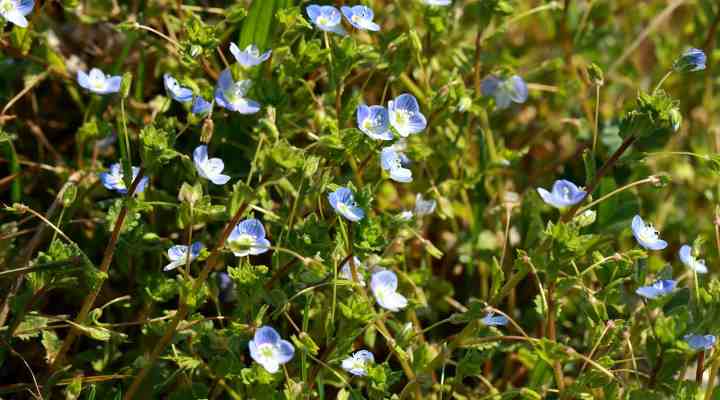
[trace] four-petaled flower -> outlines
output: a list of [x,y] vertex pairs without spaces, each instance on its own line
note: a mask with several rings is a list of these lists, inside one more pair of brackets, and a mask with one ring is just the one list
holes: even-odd
[[631,227],[634,236],[640,245],[644,248],[650,250],[661,250],[667,247],[667,242],[659,238],[659,232],[651,225],[645,223],[639,215],[635,215],[632,221]]
[[716,340],[716,336],[712,335],[706,335],[688,334],[684,336],[684,339],[693,350],[708,350],[715,346]]
[[222,174],[224,167],[224,162],[219,158],[208,158],[207,145],[201,145],[196,147],[193,153],[193,158],[195,166],[199,175],[217,185],[223,185],[230,180],[230,176]]
[[697,259],[692,253],[692,248],[688,245],[683,245],[679,251],[679,257],[682,263],[689,268],[697,273],[704,274],[708,272],[708,269],[703,259]]
[[510,106],[511,102],[520,103],[524,103],[528,97],[528,89],[524,80],[519,76],[515,75],[503,81],[496,76],[490,75],[482,81],[481,88],[482,95],[494,96],[497,109],[504,109]]
[[332,6],[309,5],[306,9],[308,16],[315,25],[320,29],[324,31],[336,33],[342,35],[347,34],[341,24],[342,20],[341,12]]
[[[123,173],[121,165],[119,163],[115,163],[110,166],[109,170],[100,174],[99,177],[104,187],[110,190],[114,190],[121,194],[126,194],[128,190],[123,179]],[[139,193],[143,192],[148,181],[148,177],[143,177],[138,184],[135,190],[135,193]],[[137,167],[132,167],[133,181],[137,176],[140,169]]]
[[0,15],[8,21],[18,26],[25,28],[28,26],[28,20],[24,17],[31,12],[34,6],[34,0],[0,0]]
[[88,74],[81,70],[78,70],[77,77],[78,84],[82,87],[94,93],[101,94],[117,93],[120,89],[122,78],[121,76],[115,76],[105,75],[99,68],[92,68]]
[[662,296],[666,295],[670,293],[675,289],[677,282],[673,280],[658,280],[651,285],[640,287],[636,290],[636,294],[649,299],[655,299]]
[[507,325],[509,321],[508,318],[503,315],[497,315],[492,312],[488,312],[481,320],[482,323],[487,326],[503,326]]
[[388,171],[392,180],[403,183],[411,182],[413,180],[412,175],[412,171],[404,167],[409,161],[405,154],[397,150],[396,146],[389,146],[382,149],[380,159],[382,169]]
[[563,209],[575,205],[584,199],[587,193],[572,182],[565,180],[557,180],[553,185],[551,193],[543,188],[537,188],[538,193],[545,203],[559,209]]
[[230,69],[225,69],[220,75],[215,92],[215,100],[218,105],[231,111],[239,112],[241,114],[254,114],[260,110],[260,104],[255,101],[245,97],[252,84],[251,80],[243,80],[236,83],[233,79]]
[[374,355],[370,351],[366,350],[359,350],[347,358],[342,361],[342,368],[351,374],[357,376],[366,376],[369,365],[375,363]]
[[369,106],[362,104],[357,108],[357,120],[358,128],[370,138],[378,140],[393,140],[393,135],[389,127],[389,119],[387,110],[382,106],[377,105]]
[[399,311],[407,306],[407,299],[402,295],[397,292],[398,282],[396,274],[389,270],[381,270],[374,273],[371,278],[371,290],[378,304],[385,309],[392,311]]
[[203,97],[199,96],[194,96],[191,110],[192,114],[201,115],[208,113],[213,108],[213,103],[206,101]]
[[[358,257],[353,257],[353,261],[355,266],[359,281],[355,282],[364,287],[366,284],[360,271],[364,271],[366,268],[365,266]],[[352,271],[350,263],[350,260],[347,260],[342,266],[338,276],[342,279],[353,281]]]
[[295,349],[291,343],[282,339],[276,330],[269,326],[263,326],[256,330],[253,340],[250,340],[248,344],[251,357],[270,373],[275,373],[279,370],[279,366],[288,362],[293,358]]
[[201,242],[194,242],[190,247],[190,253],[188,254],[188,245],[175,245],[169,248],[167,252],[167,255],[171,262],[164,267],[162,271],[169,271],[175,269],[179,266],[182,266],[194,260],[199,256],[200,252],[204,246]]
[[705,53],[701,50],[696,48],[690,48],[683,53],[681,57],[676,60],[673,65],[673,69],[680,72],[689,72],[703,70],[706,68],[706,57]]
[[266,233],[262,224],[259,220],[252,218],[241,221],[233,230],[227,240],[228,248],[238,257],[242,257],[250,255],[258,255],[268,251],[271,244],[266,238]]
[[356,222],[363,219],[365,215],[364,211],[357,204],[354,199],[354,195],[350,189],[343,187],[341,187],[328,195],[328,199],[331,205],[336,212],[352,222]]
[[230,43],[230,51],[238,63],[244,67],[247,68],[255,66],[265,61],[270,57],[272,50],[269,50],[261,54],[257,46],[253,44],[249,45],[242,51],[235,43]]
[[421,193],[418,193],[416,196],[415,206],[414,210],[414,214],[418,217],[420,217],[431,214],[435,211],[437,203],[435,200],[431,199],[428,200],[424,199]]
[[172,75],[166,73],[163,77],[164,82],[164,86],[166,90],[170,97],[177,101],[182,102],[187,102],[191,101],[193,97],[193,93],[191,89],[181,86],[176,79],[171,76]]
[[362,30],[379,31],[380,27],[375,23],[373,22],[374,12],[368,7],[360,5],[350,7],[346,6],[341,7],[342,12],[350,24],[356,28]]
[[415,134],[420,132],[426,128],[427,122],[425,117],[420,111],[419,105],[415,97],[409,94],[405,93],[388,102],[388,110],[390,123],[402,137],[406,137],[411,134]]

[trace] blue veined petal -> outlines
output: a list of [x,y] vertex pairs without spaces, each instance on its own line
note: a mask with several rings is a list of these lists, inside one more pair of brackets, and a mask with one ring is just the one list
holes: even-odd
[[105,90],[104,90],[102,94],[116,93],[119,92],[121,85],[122,81],[122,77],[120,76],[112,76],[114,77],[109,77],[107,80],[107,86]]
[[367,350],[359,350],[359,351],[353,354],[353,357],[357,359],[361,360],[367,363],[374,363],[375,361],[374,354]]
[[245,100],[236,106],[236,111],[242,114],[252,114],[256,113],[260,110],[261,106],[258,102],[248,99],[243,99]]
[[293,358],[295,350],[292,344],[285,340],[280,340],[278,347],[278,354],[277,361],[281,364],[287,363]]
[[395,273],[389,270],[381,270],[373,274],[371,278],[371,288],[373,291],[378,290],[385,290],[396,291],[398,286],[398,281],[397,277]]
[[83,71],[78,69],[77,74],[77,78],[78,84],[82,87],[86,89],[90,89],[89,76]]
[[507,325],[509,321],[508,318],[503,315],[496,315],[492,312],[488,312],[480,321],[487,326],[503,326]]
[[500,80],[496,77],[491,75],[484,79],[481,83],[481,93],[485,96],[493,96],[498,88],[500,84]]
[[405,110],[409,112],[419,112],[419,105],[415,97],[410,94],[404,93],[399,96],[392,101],[393,107],[394,109]]
[[25,28],[28,26],[28,22],[23,13],[22,14],[16,6],[12,8],[7,10],[0,10],[0,14],[7,20],[14,24],[23,28]]
[[271,249],[270,248],[271,244],[270,241],[263,237],[261,238],[256,238],[255,243],[251,246],[249,251],[251,255],[257,255],[262,254],[266,252]]
[[671,293],[675,289],[676,285],[676,281],[672,280],[659,280],[650,285],[641,287],[636,290],[636,293],[641,296],[645,297],[649,299],[654,299],[659,297]]
[[555,200],[554,196],[550,192],[543,188],[537,188],[536,190],[544,202],[547,204],[557,208],[561,208],[564,206],[562,205],[557,203]]
[[191,111],[194,114],[204,114],[210,111],[212,104],[200,96],[195,96],[193,100]]
[[356,222],[361,220],[364,218],[365,214],[363,209],[359,207],[355,206],[349,206],[347,212],[344,213],[344,216],[349,220],[353,222]]
[[254,218],[250,218],[242,221],[236,226],[236,230],[237,230],[241,233],[247,234],[251,236],[256,239],[266,238],[266,233],[262,224],[260,221]]
[[222,92],[223,92],[229,89],[234,85],[234,81],[232,75],[232,74],[229,68],[226,68],[226,69],[222,71],[218,79],[218,88],[220,88]]
[[525,82],[521,77],[515,75],[510,78],[512,85],[513,90],[510,91],[510,97],[514,102],[519,103],[523,103],[527,100],[528,96],[528,90],[527,86]]
[[220,106],[231,111],[235,111],[234,110],[233,106],[228,103],[225,99],[224,92],[221,87],[217,87],[214,92],[214,97],[215,103],[216,103]]
[[164,86],[168,94],[175,100],[181,102],[187,102],[192,100],[193,95],[192,90],[181,86],[178,81],[169,74],[165,73],[163,77]]
[[713,335],[704,335],[690,334],[686,334],[684,337],[685,340],[692,349],[697,350],[708,350],[715,346],[716,341],[716,337]]
[[186,256],[187,252],[187,246],[183,245],[175,245],[171,247],[170,247],[167,252],[168,258],[172,261],[183,261]]
[[417,133],[422,131],[426,128],[427,124],[426,119],[424,115],[418,112],[410,117],[407,131],[411,134]]
[[397,168],[390,169],[390,175],[391,179],[397,182],[403,183],[407,183],[412,182],[413,179],[411,170],[401,167]]
[[306,10],[308,17],[313,21],[315,21],[318,16],[320,15],[321,7],[317,5],[311,5],[306,8]]
[[375,298],[382,307],[391,311],[398,311],[406,307],[408,303],[406,297],[394,291],[392,292],[387,292],[384,296]]
[[360,104],[357,109],[356,114],[356,119],[358,126],[359,129],[363,130],[363,124],[366,119],[370,116],[370,107],[364,104]]
[[199,145],[194,149],[193,154],[193,159],[196,164],[196,165],[204,163],[208,158],[207,145]]
[[499,109],[505,109],[509,107],[512,101],[512,99],[509,93],[501,88],[496,91],[494,95],[496,106]]
[[268,344],[277,345],[281,338],[277,331],[273,328],[269,326],[262,326],[256,330],[254,337],[254,342],[256,346],[260,346],[264,344]]
[[689,268],[697,273],[704,274],[708,272],[708,270],[704,260],[700,260],[693,256],[692,252],[692,248],[688,245],[683,245],[679,251],[679,257],[682,263]]
[[20,0],[17,4],[17,11],[21,13],[21,14],[25,16],[31,12],[34,6],[34,0]]
[[199,254],[204,247],[203,243],[199,242],[194,242],[191,246],[191,253],[193,258],[195,258],[199,256]]

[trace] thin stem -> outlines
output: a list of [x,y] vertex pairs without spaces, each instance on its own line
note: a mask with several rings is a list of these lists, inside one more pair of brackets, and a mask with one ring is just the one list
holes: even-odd
[[696,372],[696,382],[699,386],[702,382],[702,381],[704,370],[705,350],[701,350],[698,355],[697,357]]
[[596,150],[597,146],[597,142],[599,127],[599,118],[600,96],[600,85],[596,85],[596,91],[595,114],[594,122],[593,141],[593,145],[592,150],[594,155],[597,156],[597,152]]
[[673,72],[673,70],[671,69],[663,76],[656,86],[653,91],[653,95],[654,94],[660,89],[663,84],[670,76]]
[[616,189],[583,207],[578,210],[575,214],[581,214],[589,209],[590,209],[605,200],[624,191],[633,187],[641,185],[647,183],[657,183],[659,179],[658,177],[653,175],[649,177],[626,185]]
[[[552,279],[548,286],[547,301],[548,320],[547,327],[547,338],[556,343],[555,304],[555,285],[556,287],[555,279]],[[560,398],[564,398],[565,383],[561,365],[559,361],[555,361],[553,364],[553,369],[559,392]]]

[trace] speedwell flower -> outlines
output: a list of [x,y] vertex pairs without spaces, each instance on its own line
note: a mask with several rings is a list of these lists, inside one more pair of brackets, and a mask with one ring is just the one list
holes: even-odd
[[369,365],[375,363],[374,355],[370,351],[366,350],[359,350],[347,358],[342,361],[342,368],[347,371],[351,374],[357,376],[366,376]]
[[650,224],[646,224],[639,215],[635,215],[632,221],[631,227],[634,236],[640,245],[644,248],[650,250],[661,250],[667,247],[667,242],[659,238],[659,232]]
[[420,217],[431,214],[435,211],[437,203],[435,200],[431,199],[427,200],[423,198],[422,194],[418,193],[416,196],[416,200],[415,204],[414,213],[417,217]]
[[252,84],[251,80],[245,80],[234,82],[230,69],[225,69],[221,74],[218,81],[218,85],[215,91],[215,101],[222,107],[232,111],[238,112],[241,114],[254,114],[260,110],[260,104],[255,101],[245,97]]
[[382,106],[377,105],[369,106],[362,104],[357,107],[357,120],[358,128],[370,138],[378,140],[393,140],[393,135],[389,127],[389,119],[387,110]]
[[199,256],[200,252],[204,246],[201,242],[194,242],[190,247],[190,253],[188,254],[188,245],[175,245],[169,248],[167,252],[167,255],[171,262],[164,267],[162,271],[169,271],[175,269],[179,266],[184,266],[187,262],[191,262]]
[[492,312],[488,312],[481,320],[482,323],[487,326],[503,326],[507,325],[509,321],[508,318],[503,315],[497,315]]
[[670,293],[675,289],[677,282],[673,280],[658,280],[651,285],[641,287],[636,290],[636,294],[649,299],[655,299],[662,296],[666,295]]
[[390,123],[402,137],[406,137],[411,134],[415,134],[420,132],[426,128],[427,122],[425,117],[420,111],[419,105],[415,97],[409,94],[405,93],[388,102],[388,108]]
[[[104,172],[99,175],[100,180],[105,188],[116,191],[121,194],[126,194],[128,189],[123,179],[123,173],[121,165],[119,163],[113,163],[110,167],[108,171]],[[148,177],[143,177],[138,184],[135,190],[135,193],[139,193],[143,192],[148,181]],[[137,167],[132,167],[133,181],[137,176],[140,169]]]
[[213,107],[213,103],[210,103],[200,96],[194,96],[191,110],[192,114],[201,115],[208,113]]
[[170,97],[177,101],[182,102],[188,102],[192,100],[193,96],[192,90],[188,88],[181,86],[176,79],[171,76],[172,75],[166,73],[163,77],[164,82],[164,86],[166,90]]
[[269,50],[261,54],[257,46],[253,44],[249,45],[242,51],[235,43],[230,43],[230,51],[238,63],[244,67],[247,68],[255,66],[265,61],[270,57],[272,50]]
[[364,212],[357,204],[354,200],[354,196],[351,190],[345,187],[341,187],[328,195],[328,199],[331,205],[336,212],[351,221],[356,222],[363,219],[365,215]]
[[[353,260],[359,280],[357,283],[362,286],[367,286],[362,276],[361,271],[364,271],[366,268],[359,258],[354,256]],[[353,281],[352,270],[351,271],[350,259],[342,265],[339,276],[342,279]]]
[[24,28],[28,26],[28,20],[24,17],[31,12],[34,6],[34,0],[0,0],[0,15],[8,21],[16,25]]
[[87,75],[83,70],[78,70],[77,77],[78,84],[82,87],[94,93],[101,94],[117,93],[120,89],[122,78],[121,76],[114,76],[106,75],[99,69],[93,67]]
[[511,102],[520,103],[524,103],[528,97],[528,89],[524,80],[519,76],[515,75],[505,80],[501,80],[495,76],[491,75],[482,81],[481,88],[482,94],[488,96],[494,96],[497,109],[504,109],[510,106]]
[[543,188],[537,188],[538,193],[545,203],[554,207],[561,209],[575,205],[584,199],[587,193],[572,182],[565,180],[556,180],[552,188],[552,193]]
[[683,55],[674,62],[673,67],[674,70],[680,72],[689,72],[703,70],[706,68],[706,57],[705,53],[701,50],[696,48],[690,48],[683,53]]
[[193,153],[193,158],[195,166],[199,175],[217,185],[223,185],[230,180],[230,176],[222,174],[224,167],[224,162],[219,158],[208,158],[207,145],[201,145],[196,147]]
[[342,18],[341,13],[334,6],[329,6],[310,5],[306,9],[308,16],[314,24],[320,29],[324,31],[336,33],[342,35],[347,34],[341,24]]
[[708,350],[715,346],[716,340],[716,336],[712,335],[706,335],[688,334],[684,336],[684,339],[692,349],[697,350]]
[[679,251],[679,257],[682,263],[689,268],[697,273],[704,274],[708,272],[708,269],[703,259],[697,259],[692,253],[692,248],[688,245],[683,245]]
[[259,220],[252,218],[241,221],[237,224],[227,239],[228,246],[238,258],[250,255],[258,255],[267,252],[271,244],[266,238],[266,233],[262,224]]
[[279,366],[288,362],[293,358],[295,349],[291,343],[282,339],[276,330],[269,326],[263,326],[256,330],[253,340],[250,340],[248,344],[251,357],[270,373],[274,373],[279,370]]
[[379,31],[380,27],[375,23],[373,22],[374,12],[368,7],[361,5],[351,7],[345,6],[341,6],[341,11],[351,25],[358,29],[374,31]]
[[396,274],[389,270],[381,270],[374,273],[371,278],[371,289],[374,296],[379,305],[384,308],[391,311],[399,311],[407,306],[407,299],[402,295],[397,293],[398,281]]
[[413,180],[412,175],[412,170],[405,168],[404,164],[408,164],[409,160],[405,155],[405,154],[397,150],[395,146],[389,146],[382,149],[380,159],[382,169],[388,171],[392,180],[403,183],[411,182]]

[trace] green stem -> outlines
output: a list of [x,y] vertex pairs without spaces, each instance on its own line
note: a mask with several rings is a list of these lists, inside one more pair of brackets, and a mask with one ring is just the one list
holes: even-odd
[[653,95],[654,94],[660,89],[663,84],[670,76],[673,72],[673,70],[671,69],[663,76],[656,86],[653,91]]
[[650,176],[650,177],[631,183],[614,190],[598,199],[579,209],[576,214],[581,214],[594,206],[611,197],[633,187],[641,185],[647,183],[654,183],[658,182],[658,176]]

